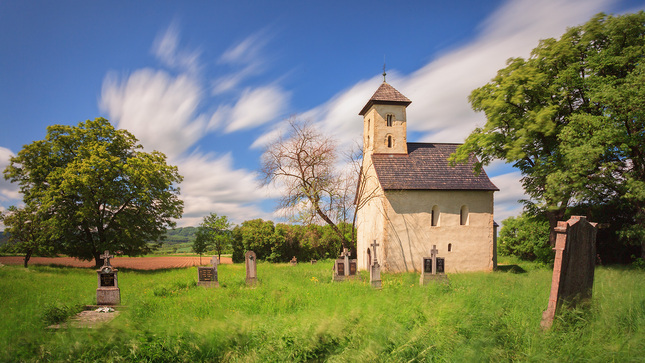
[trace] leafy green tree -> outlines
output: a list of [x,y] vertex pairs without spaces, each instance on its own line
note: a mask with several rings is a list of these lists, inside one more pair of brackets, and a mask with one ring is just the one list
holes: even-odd
[[[569,28],[561,39],[543,39],[528,59],[512,58],[490,83],[473,91],[469,98],[473,108],[486,114],[487,122],[483,127],[475,129],[453,157],[454,161],[464,161],[473,153],[479,158],[478,169],[497,158],[511,163],[521,171],[523,188],[532,201],[525,201],[528,210],[534,213],[544,213],[550,224],[550,243],[555,243],[554,229],[558,220],[562,220],[569,206],[581,201],[611,197],[645,205],[645,180],[643,110],[644,98],[642,61],[645,54],[645,12],[620,16],[597,15],[584,25]],[[637,229],[642,232],[645,213]]]
[[498,241],[498,252],[503,255],[512,256],[516,256],[523,260],[538,261],[544,263],[549,263],[553,261],[554,255],[551,247],[549,243],[549,222],[543,218],[523,214],[517,217],[510,217],[502,221],[503,225],[500,231]]
[[4,213],[0,213],[0,222],[4,223],[5,227],[5,233],[8,233],[8,241],[12,246],[12,250],[21,253],[25,253],[24,262],[24,267],[27,268],[30,258],[35,254],[43,256],[50,256],[54,254],[54,246],[47,234],[43,215],[33,208],[29,207],[19,208],[12,206]]
[[228,220],[227,216],[219,216],[215,213],[210,213],[209,215],[204,217],[202,222],[197,229],[196,236],[193,246],[193,251],[201,255],[205,252],[211,249],[215,249],[220,259],[222,252],[230,246],[231,242],[231,233],[230,229],[232,225]]
[[17,156],[11,158],[11,163],[4,171],[5,178],[18,183],[26,205],[47,216],[45,223],[50,240],[58,241],[58,249],[67,255],[86,260],[94,259],[96,264],[101,265],[100,255],[103,250],[121,251],[128,255],[146,254],[159,245],[150,245],[146,241],[157,241],[165,235],[165,227],[174,226],[173,219],[181,218],[183,203],[179,198],[179,188],[175,185],[183,181],[176,167],[167,165],[165,155],[159,152],[143,152],[135,137],[125,130],[117,130],[106,119],[98,118],[93,121],[80,122],[77,126],[58,125],[48,126],[46,138],[24,146]]

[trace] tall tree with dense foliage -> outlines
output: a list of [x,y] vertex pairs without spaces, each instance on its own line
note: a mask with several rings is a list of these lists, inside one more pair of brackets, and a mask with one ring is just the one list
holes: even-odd
[[542,217],[538,217],[524,214],[517,217],[509,217],[502,222],[503,226],[500,231],[498,241],[498,250],[500,254],[510,256],[516,256],[523,260],[538,261],[544,263],[553,262],[554,254],[549,243],[549,225],[547,220]]
[[[559,39],[547,39],[540,42],[528,59],[512,58],[490,83],[473,91],[469,98],[473,108],[486,114],[487,122],[471,134],[453,157],[457,161],[465,160],[472,152],[480,159],[479,168],[498,158],[511,163],[521,171],[524,190],[532,201],[525,201],[530,211],[545,213],[551,227],[550,240],[554,243],[553,227],[561,220],[570,205],[585,200],[619,198],[645,206],[645,165],[643,157],[645,144],[643,75],[645,50],[645,12],[620,16],[597,15],[584,25],[572,27]],[[642,231],[645,214],[634,221]],[[643,247],[645,254],[645,239],[640,237]]]
[[103,250],[120,251],[128,255],[138,255],[150,252],[155,246],[147,243],[162,239],[166,228],[175,224],[173,220],[181,217],[183,206],[177,185],[182,179],[175,166],[167,165],[165,155],[157,151],[145,152],[134,136],[125,130],[117,130],[106,119],[98,118],[80,123],[76,126],[56,125],[48,127],[46,138],[24,146],[17,156],[11,158],[11,163],[4,171],[5,178],[19,184],[25,205],[38,211],[47,216],[45,223],[49,239],[58,241],[58,250],[68,255],[86,260],[94,259],[96,264],[101,265],[100,255]]
[[209,249],[215,249],[220,259],[223,251],[231,245],[231,231],[232,223],[228,220],[227,216],[219,216],[215,213],[211,213],[204,217],[202,222],[197,229],[195,240],[193,246],[193,251],[201,255]]

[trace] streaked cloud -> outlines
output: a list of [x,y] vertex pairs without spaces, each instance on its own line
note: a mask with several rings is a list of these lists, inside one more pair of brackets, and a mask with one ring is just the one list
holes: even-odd
[[197,73],[200,67],[199,61],[199,57],[201,53],[199,50],[180,49],[179,41],[180,37],[178,26],[176,22],[173,22],[164,33],[158,35],[153,44],[152,51],[154,55],[168,67],[191,73]]
[[104,80],[100,103],[100,107],[107,112],[111,121],[115,121],[118,128],[126,129],[138,137],[145,148],[151,150],[160,150],[170,157],[177,156],[183,153],[202,137],[206,122],[205,116],[197,114],[197,109],[202,99],[202,89],[195,79],[185,74],[181,74],[175,77],[162,70],[142,69],[134,72],[126,79],[119,79],[115,73],[108,74]]
[[226,50],[219,59],[218,64],[230,67],[231,72],[225,75],[220,77],[212,82],[212,94],[217,95],[234,90],[241,84],[252,76],[260,74],[263,70],[266,57],[263,53],[263,49],[270,39],[266,31],[253,34]]
[[233,158],[230,153],[222,155],[195,153],[178,161],[180,175],[184,175],[184,181],[181,186],[181,194],[185,204],[184,217],[180,220],[181,225],[198,225],[204,216],[212,212],[227,216],[233,221],[237,223],[253,218],[271,218],[270,214],[263,212],[259,207],[259,202],[272,196],[268,188],[261,186],[256,172],[243,169],[235,169],[233,165]]
[[[17,205],[22,203],[22,198],[17,184],[10,183],[10,181],[5,179],[0,174],[0,213],[6,209],[2,205]],[[0,172],[4,171],[6,167],[10,165],[10,158],[15,155],[12,151],[4,147],[0,147]]]

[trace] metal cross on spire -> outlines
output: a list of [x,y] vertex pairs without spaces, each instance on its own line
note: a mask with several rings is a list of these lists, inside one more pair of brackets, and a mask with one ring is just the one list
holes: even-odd
[[385,84],[386,80],[386,64],[384,60],[383,69],[383,74],[382,74],[384,79],[383,81]]

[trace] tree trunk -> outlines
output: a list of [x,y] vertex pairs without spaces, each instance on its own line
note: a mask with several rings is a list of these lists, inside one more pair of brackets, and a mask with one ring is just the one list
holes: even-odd
[[26,254],[25,253],[24,262],[24,268],[28,268],[28,262],[30,258],[31,257],[33,252],[32,250],[28,250]]
[[549,241],[551,248],[555,248],[556,238],[557,235],[555,231],[555,227],[557,227],[558,221],[561,221],[563,219],[566,209],[564,208],[554,211],[545,211],[546,215],[549,222]]
[[94,255],[95,263],[95,267],[98,268],[103,265],[102,260],[100,257],[101,253],[99,252],[94,252],[93,255]]

